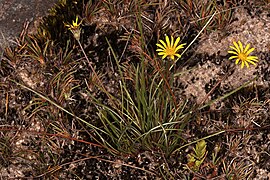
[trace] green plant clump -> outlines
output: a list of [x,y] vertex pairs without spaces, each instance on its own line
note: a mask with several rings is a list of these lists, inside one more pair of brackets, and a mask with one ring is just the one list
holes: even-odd
[[[175,39],[173,35],[164,35],[165,41],[159,39],[154,27],[149,27],[156,21],[147,17],[147,13],[159,11],[162,3],[139,1],[98,1],[87,1],[60,0],[58,4],[50,10],[50,15],[44,18],[36,34],[32,35],[27,35],[19,40],[19,46],[14,54],[10,48],[6,50],[6,55],[14,65],[17,60],[34,60],[33,72],[43,77],[43,91],[39,89],[38,85],[26,85],[24,79],[10,78],[10,83],[14,86],[18,86],[30,92],[29,99],[22,111],[29,112],[28,120],[39,119],[43,124],[43,132],[35,132],[51,143],[50,147],[62,146],[58,149],[64,149],[58,137],[82,143],[86,146],[108,150],[115,157],[135,156],[143,151],[147,151],[163,158],[164,169],[160,164],[159,170],[165,170],[169,177],[179,172],[170,170],[170,158],[179,155],[182,161],[187,156],[187,163],[179,162],[184,168],[180,172],[189,171],[196,175],[208,168],[214,169],[211,176],[216,178],[222,159],[217,155],[220,151],[214,154],[210,163],[207,150],[211,145],[204,140],[233,130],[225,130],[225,126],[217,128],[209,134],[200,139],[203,130],[194,128],[200,126],[195,121],[202,111],[216,102],[223,100],[246,86],[250,81],[231,91],[211,101],[207,101],[208,97],[222,80],[215,85],[201,103],[196,104],[181,96],[183,89],[175,87],[176,79],[181,76],[183,67],[179,67],[179,61],[185,61],[187,51],[204,31],[224,28],[227,23],[231,21],[232,13],[230,1],[224,1],[224,8],[216,1],[207,1],[205,6],[202,1],[194,0],[174,1],[193,23],[193,28],[200,31],[191,42],[180,43],[180,37]],[[249,67],[249,63],[256,65],[258,56],[248,56],[255,49],[248,44],[245,48],[240,41],[227,52],[233,54],[229,59],[236,59],[236,64],[241,61],[241,69],[245,66]],[[97,26],[89,38],[86,30],[96,16],[103,15],[110,11],[110,19],[97,19],[112,26],[105,26],[117,37],[111,37],[102,31],[103,26]],[[230,179],[235,176],[234,166],[240,164],[242,168],[237,169],[243,174],[242,169],[247,170],[251,165],[245,166],[245,162],[239,161],[224,169]],[[4,138],[0,138],[4,140],[0,142],[3,157],[10,155],[11,150]],[[128,22],[135,22],[128,29],[119,22],[124,19]],[[113,47],[112,43],[113,39],[120,38],[120,33],[124,38]],[[187,154],[184,149],[196,144],[191,153]],[[90,159],[94,157],[100,162],[100,157],[87,155],[80,152],[78,154],[85,156]],[[8,94],[7,92],[5,106],[6,115],[8,111]],[[86,135],[93,142],[89,142],[79,139]],[[56,169],[60,169],[65,165],[57,166],[58,160],[53,160]],[[102,69],[98,69],[96,65],[99,61],[107,63],[101,64]],[[150,38],[145,35],[146,29],[153,34]],[[108,84],[114,81],[114,90],[110,89]],[[96,52],[90,48],[97,48],[101,52]],[[145,19],[149,22],[149,26],[144,23]],[[123,11],[116,11],[121,6]],[[154,174],[151,170],[146,172]],[[107,56],[107,60],[101,59]],[[107,75],[109,80],[105,81]],[[122,28],[121,33],[117,32]],[[170,6],[171,2],[165,6]],[[142,11],[146,9],[150,11]]]

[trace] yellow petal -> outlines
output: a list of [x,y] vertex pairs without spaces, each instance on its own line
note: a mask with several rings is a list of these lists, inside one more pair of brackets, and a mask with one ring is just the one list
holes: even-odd
[[166,54],[164,55],[163,55],[162,59],[163,59],[168,55]]
[[241,66],[241,70],[244,66],[244,61],[242,61]]
[[250,46],[250,44],[247,44],[247,45],[244,50],[244,52],[245,54],[248,50]]
[[163,40],[159,40],[162,44],[164,47],[165,49],[167,47],[165,42]]
[[247,60],[248,62],[256,66],[256,63],[252,61]]
[[178,44],[180,40],[180,37],[178,37],[175,42],[173,48],[177,48],[176,47]]
[[239,57],[237,56],[233,56],[229,57],[229,60],[234,59]]
[[161,44],[156,44],[157,46],[164,50],[165,50],[165,46],[164,48]]
[[238,40],[239,48],[240,48],[240,52],[243,52],[243,46],[241,42],[239,41]]
[[164,49],[158,49],[155,51],[164,51]]
[[235,64],[238,64],[240,59],[237,59],[235,62]]
[[240,52],[236,47],[230,46],[230,48],[232,48],[235,52],[240,53]]
[[170,41],[168,36],[166,36],[165,39],[166,39],[167,47],[170,47]]
[[174,55],[171,55],[170,57],[173,61],[174,59]]
[[232,48],[235,49],[239,54],[241,52],[239,47],[237,43],[235,42],[233,42],[233,43],[235,47]]
[[257,63],[259,61],[257,56],[248,56],[247,59],[248,60],[256,61]]
[[173,47],[174,43],[174,39],[172,35],[171,38],[171,46],[169,47]]
[[181,58],[181,55],[179,54],[174,54],[179,58]]
[[249,65],[247,61],[244,61],[246,66],[247,66],[248,69],[249,67]]
[[186,43],[185,43],[183,44],[182,44],[178,46],[175,48],[175,52],[179,51],[178,50],[183,48]]
[[246,55],[248,55],[256,49],[254,48],[249,49],[246,53]]
[[164,52],[159,52],[158,55],[166,55],[166,53]]
[[228,51],[228,53],[231,53],[237,55],[240,54],[234,51]]

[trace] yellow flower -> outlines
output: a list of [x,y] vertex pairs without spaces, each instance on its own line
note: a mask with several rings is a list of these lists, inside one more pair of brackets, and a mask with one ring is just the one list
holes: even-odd
[[177,38],[175,42],[174,43],[174,39],[171,35],[171,43],[168,36],[165,37],[166,40],[166,44],[163,40],[159,40],[161,44],[155,44],[160,48],[162,49],[158,49],[155,51],[159,51],[158,55],[161,55],[163,59],[168,56],[173,60],[174,60],[174,56],[176,56],[180,58],[182,56],[176,52],[178,51],[178,50],[184,47],[185,44],[186,46],[186,43],[178,45],[179,41],[180,41],[180,37]]
[[72,25],[68,24],[65,24],[65,26],[67,26],[69,30],[73,33],[75,39],[78,40],[80,39],[80,35],[81,31],[80,24],[81,26],[82,20],[78,25],[78,16],[77,16],[75,21],[76,22],[72,21]]
[[81,29],[80,28],[81,21],[78,25],[78,16],[77,16],[75,21],[76,22],[72,21],[72,25],[68,24],[64,24],[68,27],[69,27],[69,30]]
[[234,46],[230,46],[230,48],[233,50],[229,50],[228,53],[235,54],[229,58],[229,60],[234,59],[236,59],[235,64],[238,64],[240,60],[241,62],[241,68],[242,68],[246,65],[249,69],[249,63],[255,65],[256,67],[256,62],[258,62],[258,57],[256,56],[249,56],[250,53],[254,51],[255,48],[248,49],[250,48],[250,44],[246,44],[248,45],[244,48],[241,42],[239,41],[238,40],[238,44],[235,42],[233,42]]

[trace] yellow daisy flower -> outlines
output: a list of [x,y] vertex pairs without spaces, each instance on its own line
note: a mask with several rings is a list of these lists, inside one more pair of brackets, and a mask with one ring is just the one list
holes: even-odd
[[158,55],[161,55],[163,59],[168,56],[173,60],[174,60],[174,56],[176,56],[180,58],[182,56],[176,52],[178,51],[178,50],[183,48],[186,43],[178,45],[179,41],[180,41],[180,37],[177,38],[175,42],[174,43],[174,39],[171,35],[171,41],[170,41],[168,36],[165,37],[166,43],[162,40],[159,40],[161,44],[155,44],[160,48],[162,49],[159,49],[155,50],[159,52]]
[[256,67],[256,62],[258,62],[258,57],[256,56],[250,56],[248,55],[256,49],[254,48],[248,49],[250,48],[250,44],[246,44],[248,45],[244,48],[241,42],[239,40],[238,43],[234,42],[233,41],[234,46],[230,46],[230,48],[233,50],[229,50],[228,53],[234,54],[229,59],[229,60],[234,59],[236,59],[235,64],[238,64],[240,60],[241,62],[241,68],[242,68],[246,65],[249,69],[249,63],[255,65]]
[[78,25],[78,16],[77,16],[75,21],[74,22],[73,20],[71,25],[69,24],[65,24],[66,28],[67,26],[68,28],[73,34],[76,40],[79,40],[80,38],[81,30],[80,26],[82,22],[82,20]]
[[73,30],[80,29],[80,27],[81,21],[78,25],[78,16],[77,16],[75,21],[72,21],[72,25],[68,24],[64,24],[70,29],[68,30]]

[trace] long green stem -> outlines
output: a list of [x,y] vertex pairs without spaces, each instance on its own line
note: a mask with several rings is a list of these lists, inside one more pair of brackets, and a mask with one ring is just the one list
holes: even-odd
[[[196,40],[208,25],[214,17],[216,14],[216,12],[214,12],[214,13],[204,26],[201,30],[192,41],[190,44],[189,42],[189,44],[184,50],[181,54],[181,56],[186,52],[189,48]],[[181,57],[177,58],[175,62],[175,63],[171,65],[170,70],[173,68],[176,63]]]
[[77,40],[78,43],[87,61],[91,69],[95,76],[98,80],[101,85],[102,85],[101,81],[98,76],[95,70],[91,64],[91,63],[84,50],[84,49],[81,44],[79,40]]
[[175,150],[174,150],[172,154],[173,154],[178,151],[182,149],[183,149],[183,148],[195,143],[199,142],[199,141],[207,139],[218,135],[227,132],[224,130],[217,132],[213,134],[209,135],[199,139],[186,144],[180,147]]
[[13,82],[18,85],[32,92],[37,95],[43,99],[47,101],[61,110],[70,115],[76,119],[84,123],[95,131],[96,135],[100,136],[98,137],[104,142],[101,142],[96,138],[93,136],[92,137],[94,140],[100,144],[103,144],[106,148],[112,152],[116,152],[115,150],[109,147],[107,147],[108,145],[110,146],[102,136],[101,133],[108,134],[107,132],[93,125],[79,117],[74,114],[70,112],[53,101],[49,99],[49,98],[34,90],[20,83],[16,82],[16,81],[11,79],[10,81]]

